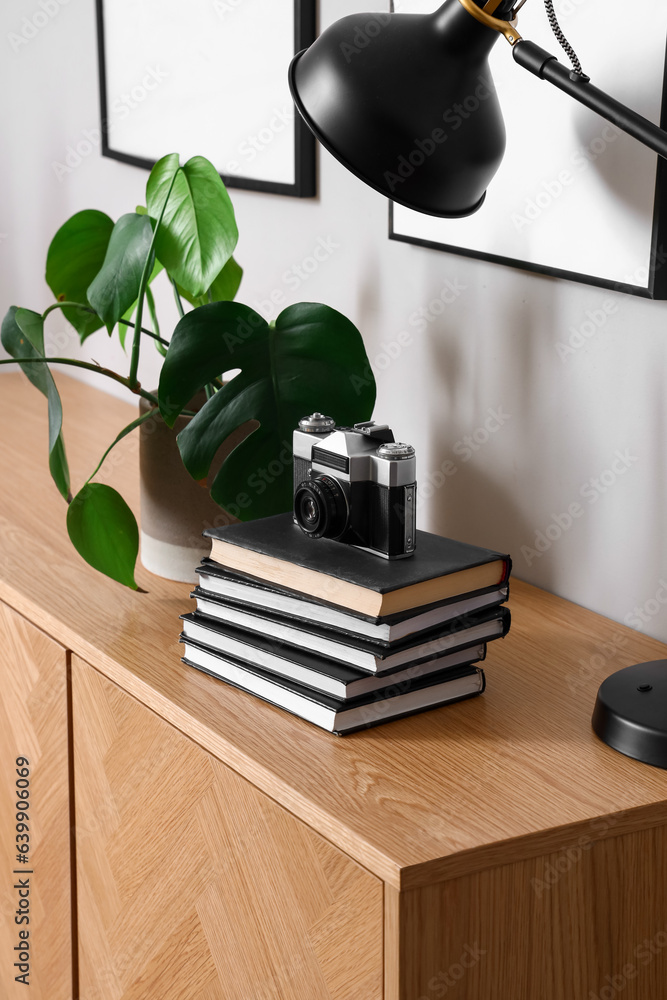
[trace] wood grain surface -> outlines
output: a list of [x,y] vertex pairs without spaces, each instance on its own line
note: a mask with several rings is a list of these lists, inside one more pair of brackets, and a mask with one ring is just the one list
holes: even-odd
[[[140,569],[137,578],[148,594],[132,593],[96,574],[71,548],[65,534],[65,505],[50,482],[46,464],[47,430],[45,401],[18,374],[0,376],[0,466],[4,483],[0,498],[0,597],[45,630],[389,884],[406,889],[540,856],[576,843],[597,817],[617,818],[616,825],[602,828],[599,839],[667,823],[667,774],[622,757],[598,741],[589,727],[595,694],[603,678],[622,666],[667,655],[663,644],[516,580],[512,585],[513,627],[507,639],[491,644],[485,666],[489,688],[483,697],[342,739],[333,736],[180,663],[178,614],[190,609],[189,587],[160,580]],[[135,415],[133,408],[69,379],[61,378],[66,436],[75,489],[84,481],[115,434]],[[129,436],[102,469],[101,479],[116,487],[137,511],[137,441]]]
[[[0,602],[0,996],[5,1000],[69,1000],[72,996],[72,974],[70,832],[67,696],[67,651]],[[29,865],[17,862],[17,756],[29,759],[28,833]],[[14,949],[22,945],[18,932],[28,930],[29,969],[28,986],[14,979],[24,971],[13,967],[20,958]],[[15,923],[20,905],[19,891],[29,905],[26,914],[30,923]],[[25,838],[24,829],[18,835]]]
[[81,997],[87,1000],[357,1000],[383,1000],[383,884],[243,779],[75,656],[72,664]]
[[402,893],[389,890],[388,908],[392,916],[386,925],[386,1000],[535,1000],[663,1000],[667,995],[667,830],[663,827],[597,840],[599,820],[575,847]]

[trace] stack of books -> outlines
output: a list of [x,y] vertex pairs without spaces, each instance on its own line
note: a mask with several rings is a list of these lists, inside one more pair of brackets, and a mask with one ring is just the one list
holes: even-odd
[[308,538],[294,522],[291,513],[206,531],[212,542],[211,556],[198,569],[199,585],[193,593],[197,611],[183,616],[184,662],[339,735],[356,731],[482,693],[485,685],[484,671],[477,665],[485,659],[487,643],[506,636],[511,621],[506,607],[511,560],[509,556],[421,531],[417,533],[416,554],[406,559],[389,561],[355,547],[330,540]]

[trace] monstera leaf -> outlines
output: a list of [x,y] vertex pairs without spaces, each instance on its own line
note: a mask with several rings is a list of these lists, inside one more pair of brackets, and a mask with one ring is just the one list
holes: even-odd
[[142,274],[150,248],[153,232],[149,216],[135,213],[128,213],[120,218],[113,229],[102,266],[87,290],[87,299],[111,332],[118,321],[131,310],[138,296]]
[[[49,247],[46,266],[46,281],[57,300],[78,302],[84,306],[88,305],[87,289],[102,267],[114,226],[112,219],[104,213],[96,210],[85,210],[75,214],[60,227]],[[96,315],[84,309],[66,307],[63,311],[65,316],[78,332],[82,343],[90,334],[103,327],[103,321]]]
[[360,332],[347,318],[325,305],[306,303],[290,306],[271,325],[249,307],[231,302],[219,302],[200,307],[187,314],[177,325],[162,370],[159,392],[161,414],[170,427],[197,391],[225,371],[241,369],[240,373],[214,394],[177,438],[184,466],[196,480],[204,479],[221,444],[241,425],[252,419],[261,424],[227,457],[210,490],[213,499],[245,521],[286,511],[292,504],[292,434],[302,416],[317,410],[330,414],[340,425],[370,419],[375,399],[375,384]]
[[234,300],[239,289],[243,275],[243,270],[232,256],[218,275],[213,281],[206,294],[211,297],[195,297],[177,284],[177,289],[180,295],[193,305],[202,305],[211,302]]
[[[49,367],[44,363],[34,363],[24,362],[19,364],[24,373],[33,385],[48,399],[49,452],[49,464],[51,475],[63,498],[70,500],[70,476],[62,430],[62,406],[60,396]],[[3,347],[12,358],[44,358],[44,322],[41,316],[33,311],[12,306],[3,320],[0,337]]]
[[168,201],[156,239],[156,255],[169,274],[190,296],[199,297],[206,292],[232,256],[238,240],[238,231],[232,204],[222,179],[210,162],[201,156],[193,157],[181,168],[177,154],[169,154],[157,162],[148,179],[146,192],[148,212],[155,220],[159,219],[167,197]]
[[234,299],[239,289],[243,275],[243,270],[232,256],[210,286],[211,301],[230,301]]
[[139,529],[133,513],[118,492],[106,484],[88,482],[73,499],[67,510],[67,528],[70,539],[79,553],[89,564],[102,573],[134,590],[138,589],[134,576],[134,570],[139,548]]

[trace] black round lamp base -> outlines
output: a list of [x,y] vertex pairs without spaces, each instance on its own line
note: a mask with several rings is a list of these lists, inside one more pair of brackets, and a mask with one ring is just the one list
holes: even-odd
[[599,690],[592,720],[593,730],[606,744],[624,755],[654,766],[667,769],[667,660],[657,660],[631,666],[617,672],[604,681]]

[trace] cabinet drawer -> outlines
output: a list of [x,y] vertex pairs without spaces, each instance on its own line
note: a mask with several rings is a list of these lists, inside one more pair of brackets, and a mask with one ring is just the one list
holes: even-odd
[[[67,693],[67,651],[12,610],[0,602],[0,770],[2,790],[0,809],[0,863],[2,874],[0,922],[0,996],[5,1000],[29,997],[34,1000],[68,1000],[72,997],[71,886]],[[27,777],[17,773],[17,758],[29,760]],[[29,802],[17,821],[17,802]],[[19,854],[29,859],[25,865],[18,860]],[[21,786],[21,798],[17,797],[17,779]]]
[[250,784],[75,656],[72,669],[81,995],[106,1000],[302,1000],[382,1000],[383,883]]

